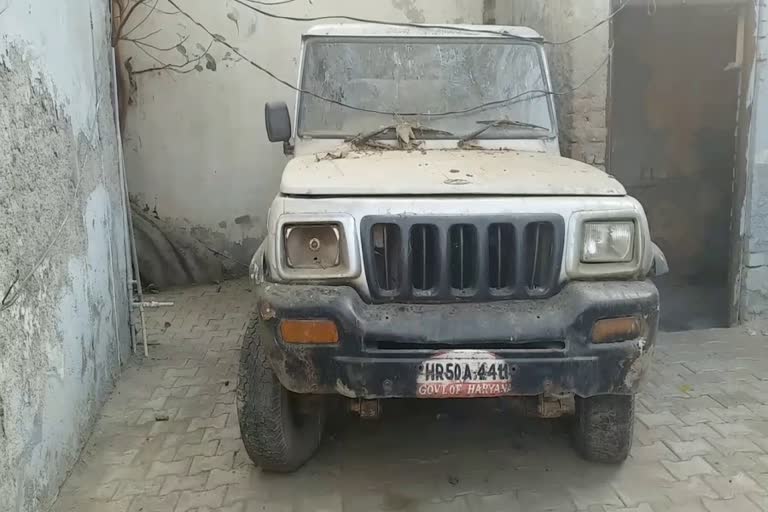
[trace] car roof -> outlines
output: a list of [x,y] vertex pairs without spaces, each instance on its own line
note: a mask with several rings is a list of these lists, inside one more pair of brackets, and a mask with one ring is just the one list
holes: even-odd
[[313,26],[304,33],[304,38],[319,36],[350,37],[462,37],[471,38],[508,37],[540,41],[544,38],[532,28],[517,26],[460,24],[415,24],[393,25],[374,23],[368,23],[350,24],[344,23],[342,24],[326,24]]

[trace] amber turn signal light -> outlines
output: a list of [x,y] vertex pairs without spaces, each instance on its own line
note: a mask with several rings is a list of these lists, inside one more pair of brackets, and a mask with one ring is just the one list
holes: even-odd
[[336,344],[339,340],[338,330],[335,322],[328,320],[282,320],[280,324],[280,331],[282,339],[285,343],[300,344]]
[[598,320],[594,325],[592,331],[592,343],[608,343],[617,342],[634,339],[640,336],[641,332],[641,323],[640,318],[634,317],[624,317]]

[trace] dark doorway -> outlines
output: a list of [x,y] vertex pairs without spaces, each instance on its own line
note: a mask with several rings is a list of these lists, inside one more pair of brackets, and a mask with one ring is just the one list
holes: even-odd
[[729,302],[730,228],[733,197],[733,180],[739,80],[739,71],[735,65],[739,12],[736,7],[702,6],[660,7],[652,13],[646,6],[626,8],[614,18],[612,29],[614,49],[611,72],[609,169],[644,206],[650,223],[652,236],[670,261],[670,274],[657,280],[662,300],[662,330],[681,330],[726,326],[728,322]]

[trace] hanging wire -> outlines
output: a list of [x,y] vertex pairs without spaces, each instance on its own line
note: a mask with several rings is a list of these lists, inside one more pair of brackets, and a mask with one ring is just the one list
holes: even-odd
[[[414,28],[438,29],[453,32],[475,34],[487,34],[499,37],[521,40],[530,40],[528,38],[513,34],[505,31],[462,26],[438,24],[425,24],[379,20],[345,15],[331,15],[306,17],[283,15],[254,6],[254,0],[232,0],[236,3],[250,10],[270,18],[304,23],[334,20],[343,20],[368,24]],[[610,21],[627,6],[630,0],[625,1],[607,17],[575,36],[562,41],[553,41],[543,40],[543,44],[554,46],[568,45],[586,36]]]
[[582,82],[576,86],[557,91],[538,89],[529,90],[513,96],[462,109],[439,112],[396,112],[362,107],[353,105],[331,98],[326,97],[309,90],[299,87],[279,77],[272,71],[242,53],[240,49],[230,44],[220,35],[214,33],[199,21],[180,7],[175,0],[168,0],[180,13],[208,35],[219,44],[227,48],[246,62],[279,83],[301,94],[305,94],[319,100],[353,110],[362,112],[392,116],[427,117],[433,118],[465,114],[482,110],[494,106],[510,104],[546,96],[561,96],[570,94],[581,88],[607,64],[611,56],[611,49],[598,67]]

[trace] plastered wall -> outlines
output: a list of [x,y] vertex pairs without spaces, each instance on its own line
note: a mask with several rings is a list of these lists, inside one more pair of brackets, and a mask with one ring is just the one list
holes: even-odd
[[0,296],[12,303],[0,308],[0,511],[39,511],[47,508],[76,459],[130,349],[125,219],[125,206],[118,167],[116,130],[112,97],[109,34],[109,4],[99,0],[69,0],[60,3],[41,0],[15,0],[0,6],[0,223]]

